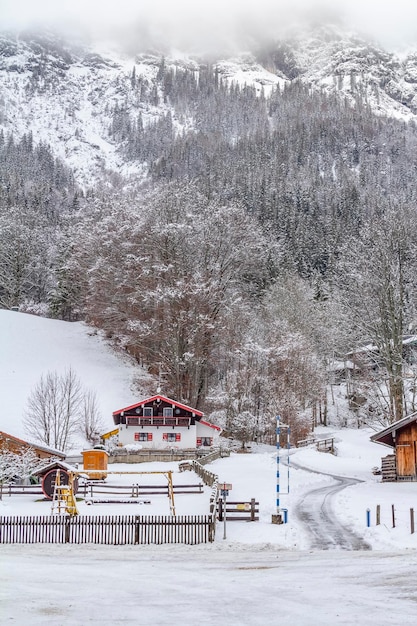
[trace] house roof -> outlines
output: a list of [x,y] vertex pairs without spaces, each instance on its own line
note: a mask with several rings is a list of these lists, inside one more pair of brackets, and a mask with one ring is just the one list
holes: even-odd
[[120,415],[122,412],[126,412],[159,400],[159,401],[167,403],[184,410],[188,411],[197,416],[202,417],[203,413],[193,408],[166,397],[158,394],[129,406],[118,410],[113,412],[113,416]]
[[407,426],[412,423],[417,422],[417,411],[395,422],[379,432],[374,434],[370,438],[373,442],[392,447],[395,447],[396,432]]
[[64,459],[67,455],[63,452],[40,444],[27,441],[16,437],[7,433],[0,431],[0,439],[6,442],[9,441],[21,446],[25,446],[44,452],[49,453],[54,456]]
[[218,431],[221,431],[222,429],[222,428],[216,425],[210,423],[205,420],[201,420],[200,419],[199,424],[207,426]]

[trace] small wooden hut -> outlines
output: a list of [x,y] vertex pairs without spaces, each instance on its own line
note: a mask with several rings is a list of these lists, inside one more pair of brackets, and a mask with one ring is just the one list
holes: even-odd
[[416,412],[390,425],[376,434],[371,436],[371,440],[375,442],[389,447],[393,449],[393,453],[382,458],[382,464],[381,468],[383,481],[417,481],[417,412]]
[[95,480],[103,480],[107,477],[108,459],[109,455],[104,449],[91,449],[82,451],[83,461],[83,467],[87,472],[90,479]]

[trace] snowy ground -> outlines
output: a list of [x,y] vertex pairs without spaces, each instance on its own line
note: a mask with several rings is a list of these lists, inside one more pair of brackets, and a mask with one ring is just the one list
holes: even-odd
[[[290,458],[290,494],[281,494],[282,506],[288,508],[288,525],[271,525],[271,515],[275,512],[276,452],[273,447],[259,446],[250,454],[236,454],[216,461],[208,466],[223,481],[232,483],[231,500],[246,500],[255,497],[260,503],[260,522],[227,522],[225,540],[223,523],[218,523],[215,544],[195,546],[101,546],[1,545],[0,579],[0,623],[44,625],[119,624],[192,625],[196,624],[255,625],[286,620],[297,626],[350,624],[381,625],[415,624],[417,620],[417,593],[414,580],[417,574],[417,537],[410,534],[409,508],[417,505],[417,488],[415,484],[383,484],[371,471],[386,450],[369,441],[370,430],[344,430],[334,432],[338,456],[333,456],[307,449],[293,451]],[[307,491],[332,480],[327,476],[291,467],[291,461],[308,466],[313,470],[357,477],[364,482],[340,492],[334,513],[372,545],[371,552],[310,551],[308,534],[292,513],[296,503]],[[168,514],[169,505],[166,496],[152,496],[150,505],[78,505],[82,514],[108,514],[115,513]],[[51,505],[26,495],[4,499],[0,506],[1,515],[48,513]],[[178,495],[175,500],[178,514],[206,513],[210,490],[206,488],[203,494]],[[173,469],[174,484],[200,482],[193,472],[178,473],[176,463],[129,466],[144,471]],[[374,510],[375,504],[381,504],[382,524],[376,528]],[[111,478],[112,482],[139,482],[126,475]],[[281,472],[282,491],[286,491],[287,471],[284,465]],[[396,527],[391,526],[391,504],[397,512]],[[371,508],[371,528],[366,527],[366,508]],[[15,602],[16,597],[26,598],[24,602]],[[139,479],[149,481],[150,475]]]

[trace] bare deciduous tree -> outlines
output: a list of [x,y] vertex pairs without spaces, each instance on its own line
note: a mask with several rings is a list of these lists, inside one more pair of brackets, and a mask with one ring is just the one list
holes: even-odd
[[93,392],[84,390],[74,371],[70,368],[66,373],[61,375],[56,372],[49,372],[41,378],[29,397],[24,423],[27,434],[53,448],[65,451],[69,448],[77,431],[81,430],[86,435],[100,427],[96,400]]
[[81,415],[80,430],[88,442],[94,445],[99,441],[100,432],[105,429],[102,422],[102,418],[99,411],[96,394],[92,390],[88,390],[84,393],[81,408]]

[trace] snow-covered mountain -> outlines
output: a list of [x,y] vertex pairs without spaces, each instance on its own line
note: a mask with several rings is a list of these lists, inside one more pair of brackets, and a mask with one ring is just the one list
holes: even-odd
[[[0,37],[0,127],[19,136],[31,131],[36,142],[46,142],[72,168],[79,183],[87,187],[104,175],[108,178],[111,172],[125,177],[143,175],[144,165],[134,161],[129,162],[123,157],[109,131],[115,107],[122,108],[134,115],[142,114],[144,124],[149,124],[171,109],[169,99],[156,96],[154,102],[144,102],[140,95],[141,85],[157,89],[157,76],[162,62],[168,67],[187,67],[197,74],[200,68],[210,62],[220,77],[231,83],[248,84],[267,94],[274,87],[300,81],[321,89],[337,92],[352,101],[358,98],[366,100],[376,113],[411,119],[417,115],[417,51],[401,56],[334,26],[320,26],[308,31],[291,32],[278,41],[252,45],[252,49],[228,58],[207,58],[176,51],[165,57],[156,50],[124,53],[113,45],[68,41],[52,33],[3,33]],[[192,120],[173,119],[179,131],[192,125]]]

